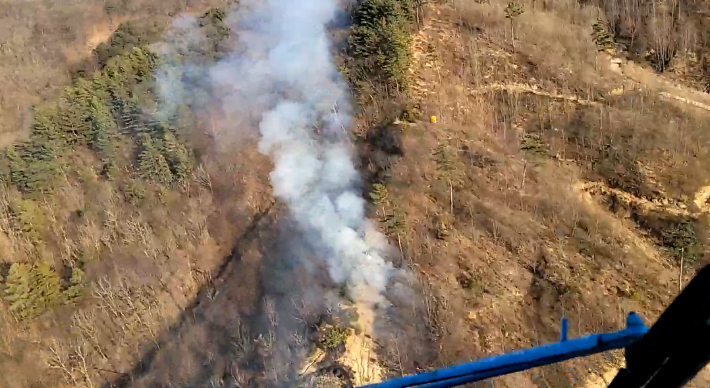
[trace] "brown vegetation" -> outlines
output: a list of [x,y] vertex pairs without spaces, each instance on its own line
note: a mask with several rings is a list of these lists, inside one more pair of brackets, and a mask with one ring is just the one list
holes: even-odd
[[[625,311],[638,311],[651,323],[677,290],[680,261],[687,272],[706,261],[706,214],[678,216],[671,202],[687,208],[710,178],[700,166],[706,164],[704,112],[670,104],[652,88],[615,97],[613,90],[625,82],[604,63],[591,34],[599,10],[573,2],[521,2],[525,11],[515,17],[514,47],[504,2],[460,1],[432,5],[425,27],[413,38],[412,96],[425,115],[437,114],[437,124],[402,125],[403,136],[397,158],[388,169],[386,189],[390,212],[400,212],[407,227],[396,235],[406,263],[424,277],[433,291],[427,298],[431,335],[441,352],[428,362],[438,364],[455,362],[556,339],[560,319],[564,314],[577,323],[577,335],[622,326]],[[590,363],[572,362],[495,382],[501,386],[563,387],[578,384],[617,365],[616,361],[596,358]],[[575,189],[583,181],[592,181],[660,205],[654,208],[631,205],[623,211],[611,212],[620,202],[604,195],[600,198]]]
[[[347,53],[338,59],[359,104],[355,134],[371,216],[401,254],[391,260],[415,275],[419,311],[394,311],[402,331],[378,334],[358,345],[348,314],[310,306],[301,288],[303,282],[322,284],[323,292],[338,289],[329,280],[283,264],[282,257],[308,254],[283,239],[290,227],[285,210],[273,198],[267,180],[270,164],[248,137],[236,140],[219,131],[223,117],[212,111],[191,112],[167,127],[140,114],[142,108],[156,104],[149,92],[153,58],[145,45],[160,37],[161,27],[176,10],[199,7],[191,2],[144,3],[136,0],[89,7],[77,2],[63,8],[40,1],[7,5],[7,20],[30,10],[44,18],[47,8],[71,16],[32,23],[57,29],[12,44],[52,48],[13,56],[7,71],[29,60],[39,78],[6,93],[7,101],[39,101],[39,90],[58,90],[34,110],[30,136],[4,151],[0,186],[0,385],[18,387],[54,386],[59,387],[245,386],[249,383],[270,384],[283,378],[285,355],[273,348],[275,336],[285,334],[298,344],[311,340],[320,350],[310,369],[323,368],[329,380],[346,385],[354,375],[394,376],[556,340],[562,315],[571,319],[571,336],[620,329],[627,311],[636,311],[650,324],[701,264],[707,262],[708,188],[707,112],[664,100],[655,84],[628,90],[629,78],[609,68],[608,51],[599,27],[600,7],[571,0],[506,2],[385,0],[364,1],[355,11]],[[658,64],[685,44],[674,12],[651,14],[647,5],[609,0],[602,4],[614,40],[629,43],[615,50],[656,46]],[[502,377],[480,387],[590,387],[620,364],[620,352]],[[86,59],[84,54],[67,59],[66,50],[79,50],[97,25],[144,15],[162,16],[124,24]],[[341,357],[379,364],[375,370],[351,371],[334,361]],[[218,58],[228,33],[220,34],[201,61]],[[12,86],[30,76],[15,70],[4,75]],[[344,355],[349,346],[376,352],[376,356]],[[204,17],[219,33],[220,12],[213,11]],[[72,22],[91,12],[93,23]],[[633,18],[614,16],[621,12],[635,12]],[[115,76],[133,71],[142,77]],[[424,317],[420,327],[410,314]],[[63,22],[77,30],[64,33]],[[665,2],[657,10],[677,3]]]
[[31,0],[27,1],[0,1],[0,83],[2,87],[0,98],[0,146],[5,146],[25,134],[32,120],[31,106],[55,94],[57,90],[69,83],[74,69],[91,59],[92,52],[99,44],[107,41],[119,25],[126,20],[150,18],[152,22],[164,27],[179,11],[201,12],[208,7],[229,4],[227,0],[167,0],[155,1],[133,0],[82,1],[57,2],[49,0]]

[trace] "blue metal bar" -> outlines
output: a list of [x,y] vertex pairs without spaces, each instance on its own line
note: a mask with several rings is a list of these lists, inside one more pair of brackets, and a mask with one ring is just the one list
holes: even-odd
[[363,386],[363,388],[405,388],[409,387],[426,388],[445,388],[452,387],[554,363],[578,357],[586,356],[610,350],[627,347],[641,338],[648,330],[639,316],[632,312],[627,317],[625,329],[616,332],[596,334],[571,340],[567,339],[567,320],[563,319],[561,338],[560,342],[483,359],[478,361],[465,363],[429,372],[397,378],[374,384]]
[[560,342],[562,342],[567,341],[568,337],[568,321],[566,317],[563,317],[561,327],[561,337]]

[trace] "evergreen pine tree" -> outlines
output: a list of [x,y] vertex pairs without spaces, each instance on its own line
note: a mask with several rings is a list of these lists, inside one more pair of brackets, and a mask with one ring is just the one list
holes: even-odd
[[71,277],[69,282],[69,286],[63,291],[63,299],[68,303],[74,303],[81,295],[84,289],[84,272],[79,268],[71,268]]
[[388,192],[387,188],[384,184],[376,183],[372,186],[372,190],[369,195],[372,200],[374,204],[378,205],[383,204],[387,201],[388,196]]
[[32,281],[32,266],[24,263],[13,263],[10,267],[5,281],[4,298],[9,304],[9,311],[22,318],[29,309],[30,303],[30,296]]
[[139,168],[141,175],[144,179],[151,180],[158,183],[166,184],[172,182],[173,176],[168,163],[165,158],[153,144],[151,137],[145,133],[140,134],[140,141],[141,151],[138,157]]
[[402,90],[407,88],[407,70],[412,56],[409,49],[410,35],[408,30],[408,22],[412,18],[411,5],[408,1],[394,0],[364,0],[354,14],[354,24],[350,38],[350,44],[356,57],[363,58],[372,64],[366,66],[366,70],[382,77],[384,82],[391,85],[395,90]]
[[100,157],[105,161],[114,157],[114,138],[116,135],[116,124],[108,108],[99,98],[93,97],[90,102],[90,107],[91,113],[90,117],[91,123],[90,144]]
[[600,20],[593,24],[592,29],[593,29],[592,36],[595,43],[597,47],[598,51],[612,53],[614,49],[614,42],[613,37],[608,31],[606,27],[603,22]]
[[162,137],[163,153],[172,173],[177,180],[182,181],[186,180],[190,175],[192,168],[192,161],[189,153],[186,147],[178,141],[175,137],[169,130],[165,130]]
[[12,263],[6,281],[6,286],[4,292],[4,298],[9,304],[9,310],[21,320],[30,319],[57,305],[61,300],[61,288],[59,274],[47,263],[41,263],[33,265],[24,263]]
[[34,266],[34,276],[35,284],[31,292],[31,300],[35,301],[35,313],[39,314],[48,309],[53,307],[59,303],[61,298],[61,284],[59,275],[49,263],[40,263]]
[[515,36],[514,19],[524,13],[524,10],[522,6],[514,1],[508,3],[505,9],[505,17],[510,20],[511,32],[511,37],[513,46],[513,50],[515,50]]

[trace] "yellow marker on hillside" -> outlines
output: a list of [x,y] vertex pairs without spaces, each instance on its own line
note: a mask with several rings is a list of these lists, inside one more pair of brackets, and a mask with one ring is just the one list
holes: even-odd
[[430,121],[432,124],[436,124],[437,122],[437,116],[433,115],[430,117]]

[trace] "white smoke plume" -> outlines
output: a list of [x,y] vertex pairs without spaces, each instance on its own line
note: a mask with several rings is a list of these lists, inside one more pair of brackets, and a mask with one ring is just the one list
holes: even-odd
[[275,167],[270,177],[275,196],[287,203],[292,215],[309,241],[326,260],[328,271],[334,281],[346,285],[351,298],[358,304],[374,307],[385,302],[383,294],[394,269],[384,258],[388,245],[386,239],[365,217],[365,201],[360,197],[358,172],[353,162],[353,152],[347,131],[352,121],[348,90],[332,60],[327,25],[335,16],[339,6],[335,0],[267,0],[241,3],[250,10],[235,13],[230,23],[239,34],[240,48],[213,69],[209,77],[215,88],[226,90],[228,97],[223,99],[225,111],[239,111],[246,114],[266,108],[260,119],[259,151],[272,157]]
[[[162,104],[157,114],[160,119],[170,117],[185,106],[197,112],[218,112],[220,132],[232,132],[232,136],[225,142],[214,136],[220,152],[225,152],[224,147],[240,147],[233,141],[250,128],[258,128],[258,150],[272,159],[274,167],[270,179],[276,197],[288,206],[291,218],[279,227],[297,225],[296,231],[289,231],[279,243],[278,252],[264,253],[259,293],[264,305],[247,318],[257,347],[233,358],[251,370],[254,366],[248,360],[257,359],[269,381],[261,386],[284,387],[301,378],[301,366],[311,346],[310,328],[324,315],[351,320],[350,311],[342,311],[341,289],[332,283],[342,285],[357,309],[359,327],[373,338],[396,334],[408,343],[416,342],[415,335],[405,336],[405,329],[422,332],[412,324],[424,314],[415,310],[411,290],[404,272],[395,268],[385,259],[392,251],[385,236],[365,216],[365,201],[361,196],[360,176],[354,162],[354,148],[348,131],[354,120],[350,93],[333,60],[328,26],[341,10],[340,0],[242,0],[235,10],[228,15],[227,22],[232,32],[230,53],[207,65],[198,58],[185,59],[185,52],[200,51],[200,46],[209,44],[195,17],[177,20],[159,52],[163,58],[156,77]],[[332,281],[323,281],[323,267]]]
[[176,18],[164,37],[164,41],[153,45],[150,50],[160,55],[162,62],[155,74],[157,90],[161,98],[159,110],[154,115],[157,120],[166,120],[175,115],[180,105],[198,108],[206,101],[205,91],[198,87],[188,84],[187,79],[204,79],[204,72],[207,70],[188,63],[184,63],[181,59],[187,56],[190,51],[207,44],[207,38],[196,29],[197,19],[191,15],[184,15]]

